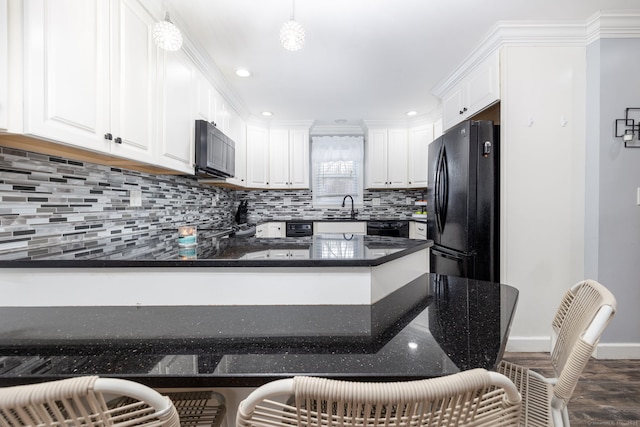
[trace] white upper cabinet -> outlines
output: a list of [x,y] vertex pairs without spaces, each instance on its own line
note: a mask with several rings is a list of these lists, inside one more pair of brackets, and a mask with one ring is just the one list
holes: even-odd
[[304,189],[309,188],[309,132],[305,129],[272,129],[269,133],[269,188],[279,189],[288,189],[297,188]]
[[446,130],[458,123],[471,117],[478,112],[493,104],[500,99],[500,73],[499,52],[496,51],[471,71],[457,84],[445,93],[442,97],[443,128]]
[[409,130],[408,155],[408,188],[426,188],[428,176],[428,144],[433,141],[433,125],[429,125],[413,128]]
[[267,188],[269,181],[269,133],[268,129],[253,125],[247,125],[246,148],[246,177],[247,187],[254,188]]
[[366,188],[407,188],[407,182],[408,133],[406,129],[370,129],[368,133],[368,139],[366,145]]
[[152,156],[153,113],[156,65],[155,50],[150,29],[154,21],[138,3],[132,0],[105,2],[94,0],[30,0],[24,2],[25,110],[24,132],[33,135],[88,149],[136,160],[149,162]]
[[162,166],[188,173],[194,173],[195,114],[194,110],[196,91],[196,70],[194,65],[183,51],[162,51],[160,55],[161,64],[160,95],[160,119],[158,127],[158,134],[159,150],[157,156],[157,163]]
[[4,130],[8,129],[8,9],[7,0],[0,0],[0,129]]
[[115,143],[119,137],[122,142],[111,145],[111,153],[123,157],[149,162],[153,151],[153,139],[155,119],[154,109],[156,92],[156,48],[151,35],[151,30],[154,20],[142,8],[137,1],[130,0],[111,1],[111,72],[110,81],[111,99],[110,106],[111,118],[108,131],[113,134]]

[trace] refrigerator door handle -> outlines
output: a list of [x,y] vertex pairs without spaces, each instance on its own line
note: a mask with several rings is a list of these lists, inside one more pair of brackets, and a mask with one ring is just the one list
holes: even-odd
[[435,214],[438,231],[442,233],[446,222],[448,198],[448,174],[446,150],[444,145],[443,145],[439,154],[437,165],[435,188],[435,205],[436,214]]
[[442,146],[438,154],[438,158],[436,163],[436,167],[434,187],[434,205],[435,217],[437,228],[439,233],[442,233],[442,224],[440,214],[440,203],[441,181],[441,165],[442,157],[444,146]]

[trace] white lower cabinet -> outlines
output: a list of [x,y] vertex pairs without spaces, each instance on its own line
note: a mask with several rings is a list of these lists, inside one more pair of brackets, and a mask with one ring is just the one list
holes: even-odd
[[411,221],[409,223],[409,238],[414,239],[427,240],[427,224],[423,222]]
[[348,234],[365,235],[367,227],[365,221],[328,221],[324,222],[314,222],[313,228],[314,230],[314,234]]
[[155,21],[135,0],[121,0],[109,2],[94,0],[30,0],[24,2],[24,92],[25,111],[23,131],[28,134],[95,151],[144,162],[152,161],[155,94],[156,53],[150,30]]
[[256,226],[256,232],[255,236],[261,238],[281,238],[286,237],[286,222],[266,222],[268,223],[263,223]]

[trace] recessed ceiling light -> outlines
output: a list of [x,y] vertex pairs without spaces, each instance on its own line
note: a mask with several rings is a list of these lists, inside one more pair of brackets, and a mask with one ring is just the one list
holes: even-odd
[[263,111],[261,114],[266,117],[269,117],[273,115],[273,113],[268,111]]
[[408,116],[413,116],[417,115],[417,111],[409,111],[405,114]]
[[236,68],[235,74],[240,77],[247,77],[251,76],[251,72],[249,70],[242,68],[238,68],[237,70]]
[[346,124],[347,122],[347,120],[345,119],[337,119],[333,121],[337,124]]

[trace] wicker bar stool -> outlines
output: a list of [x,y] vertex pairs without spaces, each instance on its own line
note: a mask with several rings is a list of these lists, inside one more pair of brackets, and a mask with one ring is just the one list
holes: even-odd
[[552,378],[547,378],[528,368],[504,361],[499,366],[497,370],[511,379],[517,386],[522,396],[523,404],[520,426],[541,426],[566,427],[570,426],[567,406],[582,372],[598,343],[601,335],[615,314],[616,300],[609,290],[594,280],[586,280],[576,284],[566,292],[551,324],[556,338],[551,354],[551,361],[556,375]]
[[520,395],[511,381],[503,375],[481,369],[474,369],[445,377],[405,382],[372,383],[343,381],[312,377],[297,377],[274,381],[261,386],[240,403],[236,419],[236,427],[314,427],[318,426],[363,427],[392,427],[409,426],[416,427],[439,426],[517,426],[520,413]]

